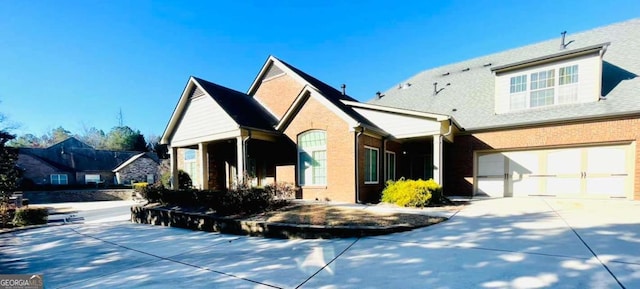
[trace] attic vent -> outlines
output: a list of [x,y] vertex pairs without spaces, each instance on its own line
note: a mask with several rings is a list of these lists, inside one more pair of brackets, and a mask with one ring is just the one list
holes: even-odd
[[450,75],[450,72],[445,72],[447,73],[443,73],[442,76],[446,76]]
[[190,95],[190,98],[196,98],[200,96],[204,95],[204,93],[199,87],[195,87],[192,91]]
[[486,63],[482,66],[485,67],[487,67],[492,65],[492,63]]
[[471,69],[467,67],[467,68],[462,69],[462,72],[465,72],[470,70]]
[[285,72],[275,65],[271,64],[273,65],[270,65],[269,69],[266,74],[264,79],[266,80],[285,73]]

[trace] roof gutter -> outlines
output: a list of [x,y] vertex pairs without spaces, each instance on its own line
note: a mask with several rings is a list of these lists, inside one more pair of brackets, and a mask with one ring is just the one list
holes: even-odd
[[605,48],[611,44],[609,42],[599,44],[562,52],[517,62],[504,65],[498,66],[491,68],[491,71],[494,72],[499,73],[532,66],[547,63],[558,60],[563,59],[571,58],[579,56],[597,52],[600,54],[600,50],[607,49]]
[[622,119],[634,116],[640,115],[640,110],[636,110],[625,113],[613,113],[605,114],[597,116],[590,116],[575,118],[577,117],[567,118],[562,118],[549,121],[532,121],[526,122],[510,125],[502,125],[488,126],[470,129],[464,130],[468,133],[475,133],[480,132],[491,131],[529,127],[543,126],[553,124],[562,124],[582,122],[586,120],[599,121],[605,120]]

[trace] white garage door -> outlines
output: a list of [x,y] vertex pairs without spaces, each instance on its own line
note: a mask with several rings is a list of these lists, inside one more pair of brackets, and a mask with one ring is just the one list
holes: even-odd
[[611,145],[605,146],[519,151],[478,153],[476,177],[476,193],[489,195],[493,197],[545,195],[587,197],[629,197],[632,188],[633,152],[630,145]]

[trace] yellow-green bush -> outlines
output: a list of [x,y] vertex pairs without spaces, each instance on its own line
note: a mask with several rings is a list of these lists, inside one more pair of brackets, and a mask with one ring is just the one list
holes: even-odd
[[382,202],[392,203],[404,207],[423,207],[429,204],[429,202],[433,195],[440,195],[443,188],[432,179],[426,181],[421,179],[415,180],[406,180],[403,178],[397,181],[388,181],[385,188],[382,193]]
[[134,183],[133,186],[134,190],[140,192],[144,190],[149,184],[146,182],[137,182],[139,183]]

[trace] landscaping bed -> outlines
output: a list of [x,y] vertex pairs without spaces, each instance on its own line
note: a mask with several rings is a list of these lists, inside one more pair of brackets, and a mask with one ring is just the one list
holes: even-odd
[[446,220],[446,218],[413,213],[402,213],[392,212],[386,213],[320,203],[297,203],[263,213],[245,216],[239,215],[223,216],[217,215],[214,211],[203,208],[168,206],[163,206],[159,204],[149,204],[145,206],[132,206],[132,222],[146,224],[160,225],[206,231],[228,233],[232,234],[278,238],[302,238],[307,239],[357,237],[388,234],[436,224]]

